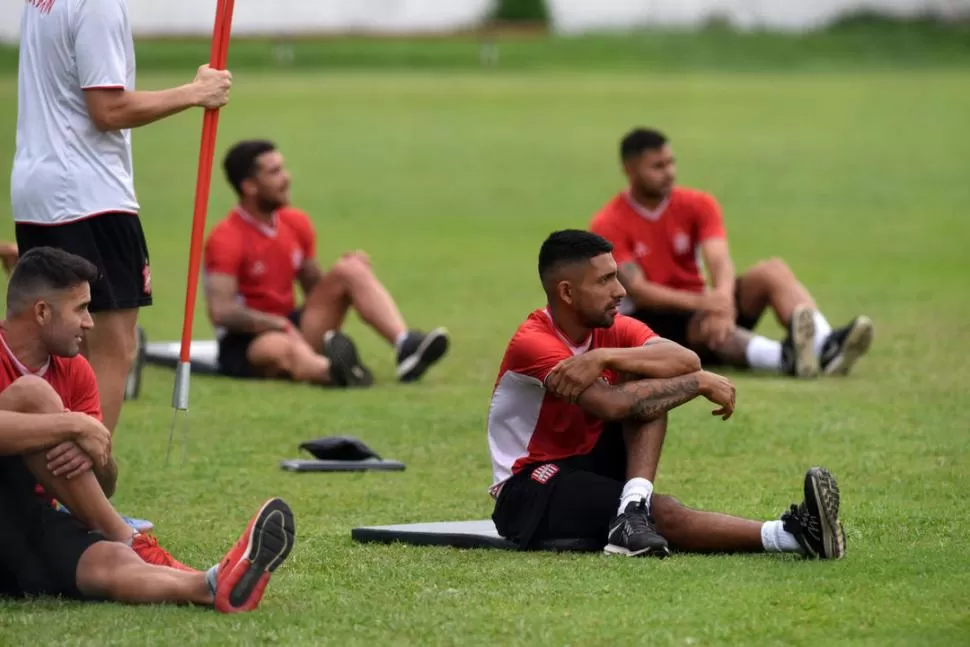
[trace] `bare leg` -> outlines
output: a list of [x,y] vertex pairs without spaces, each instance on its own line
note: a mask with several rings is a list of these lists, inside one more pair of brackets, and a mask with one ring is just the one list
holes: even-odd
[[355,308],[360,317],[386,340],[393,345],[401,335],[407,331],[406,324],[393,298],[374,274],[368,262],[358,255],[343,256],[323,277],[308,295],[300,325],[303,336],[318,353],[322,349],[324,332],[338,330],[342,324],[350,307]]
[[[79,476],[69,480],[63,476],[55,477],[47,470],[46,450],[23,457],[25,463],[32,474],[46,491],[70,509],[72,513],[88,527],[101,533],[113,541],[128,542],[133,532],[111,505],[92,471],[88,471]],[[25,413],[59,413],[65,411],[60,397],[44,379],[28,377],[17,380],[0,394],[0,409]]]
[[256,338],[247,349],[247,359],[265,377],[286,377],[294,381],[325,385],[331,383],[330,368],[330,361],[325,357],[316,353],[305,340],[300,337],[281,332],[267,332]]
[[652,501],[652,513],[657,525],[657,529],[667,540],[672,549],[687,552],[764,552],[761,533],[763,522],[748,520],[717,513],[693,510],[684,506],[671,496],[655,494]]
[[104,424],[113,433],[120,417],[128,372],[135,358],[137,342],[137,309],[98,312],[92,315],[95,326],[87,333],[82,351],[94,370],[100,395]]
[[704,314],[696,314],[688,324],[687,341],[689,347],[694,350],[703,349],[709,349],[723,362],[732,366],[744,368],[749,366],[747,355],[748,344],[754,336],[752,332],[736,326],[733,327],[726,340],[720,344],[711,348],[709,338],[703,331]]
[[624,423],[623,428],[624,441],[627,449],[627,470],[626,474],[628,479],[641,478],[653,482],[656,476],[667,427],[667,416],[665,415],[644,423]]
[[779,323],[786,328],[791,320],[792,314],[796,306],[804,306],[813,309],[817,309],[815,302],[806,288],[796,277],[784,261],[777,257],[758,263],[739,277],[738,298],[740,315],[752,319],[758,319],[766,307],[771,306]]
[[212,605],[213,597],[204,572],[191,573],[145,563],[133,550],[121,544],[112,542],[98,542],[84,552],[78,564],[76,574],[77,586],[81,593],[92,598],[132,603],[192,603],[202,605]]

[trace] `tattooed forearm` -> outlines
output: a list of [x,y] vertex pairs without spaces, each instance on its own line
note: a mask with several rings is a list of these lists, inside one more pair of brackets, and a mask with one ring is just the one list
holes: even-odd
[[219,318],[218,324],[230,330],[241,332],[250,332],[255,333],[278,329],[278,318],[271,315],[248,309],[239,304],[222,314]]
[[616,388],[625,396],[627,412],[626,417],[642,420],[650,420],[665,412],[689,401],[700,394],[699,385],[699,380],[696,373],[667,379],[658,379],[644,380],[623,384]]

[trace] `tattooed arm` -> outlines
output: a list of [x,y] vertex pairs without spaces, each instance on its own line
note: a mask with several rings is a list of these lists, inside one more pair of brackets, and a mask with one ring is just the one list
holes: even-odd
[[603,420],[650,420],[701,395],[721,407],[712,413],[727,419],[733,413],[735,402],[735,388],[726,378],[706,371],[698,371],[672,378],[640,380],[612,386],[601,380],[597,381],[580,395],[576,403],[587,412]]
[[213,325],[235,332],[258,333],[277,330],[286,331],[292,326],[287,318],[255,311],[236,301],[237,281],[233,276],[225,274],[209,274],[206,278],[206,296],[208,312]]
[[623,348],[602,348],[592,352],[600,352],[603,356],[603,366],[625,374],[653,378],[669,378],[683,375],[701,370],[701,363],[696,353],[676,343],[666,339],[655,337],[642,346]]

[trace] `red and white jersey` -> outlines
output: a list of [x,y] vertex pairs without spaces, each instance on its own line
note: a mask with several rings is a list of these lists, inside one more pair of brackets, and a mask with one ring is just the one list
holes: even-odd
[[246,307],[260,312],[287,317],[296,307],[294,284],[305,260],[315,258],[315,236],[311,221],[305,213],[295,208],[285,207],[275,212],[272,223],[267,224],[256,219],[240,207],[236,207],[230,214],[216,225],[207,238],[204,249],[204,271],[206,275],[217,273],[231,275],[237,279],[238,298]]
[[[578,405],[561,400],[546,391],[544,382],[551,370],[563,360],[595,348],[624,348],[641,346],[656,335],[649,327],[635,319],[619,314],[610,328],[596,328],[580,346],[573,345],[554,323],[547,307],[533,311],[513,335],[507,347],[493,391],[488,416],[488,439],[493,468],[493,496],[497,486],[529,464],[548,462],[588,453],[595,445],[603,428],[603,421],[589,414]],[[618,376],[610,369],[601,376],[607,383],[616,384]]]
[[134,186],[130,129],[100,131],[90,117],[85,98],[85,89],[104,88],[135,89],[135,56],[126,0],[27,0],[23,5],[20,35],[16,146],[11,177],[11,202],[15,222],[56,225],[107,212],[139,212]]
[[16,380],[23,376],[32,375],[45,379],[60,397],[65,408],[71,411],[86,413],[101,421],[103,419],[95,374],[87,360],[81,354],[71,358],[63,357],[50,357],[38,370],[31,370],[15,357],[7,344],[4,333],[0,332],[0,392],[6,389]]
[[709,239],[726,237],[721,209],[713,197],[701,191],[676,186],[665,202],[652,211],[635,202],[627,191],[619,193],[598,212],[591,221],[590,231],[610,241],[614,245],[613,256],[618,265],[631,261],[636,262],[649,282],[676,289],[703,292],[705,283],[698,261],[700,244]]

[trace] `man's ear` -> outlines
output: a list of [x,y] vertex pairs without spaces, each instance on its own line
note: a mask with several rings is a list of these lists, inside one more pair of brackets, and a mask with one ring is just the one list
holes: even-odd
[[560,300],[567,304],[572,305],[574,302],[574,289],[572,283],[567,280],[562,280],[557,283],[557,292]]

